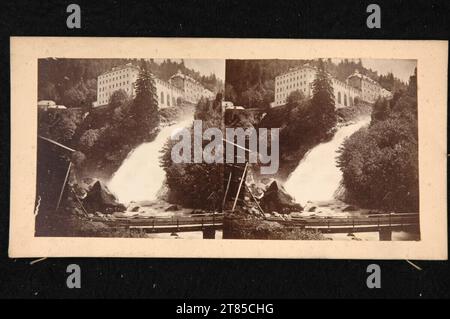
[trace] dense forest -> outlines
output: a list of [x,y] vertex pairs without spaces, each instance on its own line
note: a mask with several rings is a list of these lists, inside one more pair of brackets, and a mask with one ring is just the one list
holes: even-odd
[[[102,73],[114,67],[129,63],[139,66],[141,62],[139,59],[64,59],[48,58],[38,60],[38,100],[53,100],[58,104],[64,105],[68,107],[78,107],[89,108],[96,99],[97,83],[97,77]],[[197,80],[210,90],[217,93],[223,86],[222,81],[213,74],[206,76],[185,66],[184,60],[178,61],[167,59],[158,64],[153,59],[149,59],[144,61],[148,69],[159,78],[167,81],[169,78],[179,70]]]
[[[291,68],[301,66],[308,63],[317,67],[320,60],[282,60],[272,59],[270,60],[227,60],[226,65],[226,76],[225,99],[232,102],[236,105],[241,105],[247,108],[268,108],[274,99],[274,81],[275,77],[287,71]],[[392,92],[395,92],[406,88],[406,84],[397,78],[391,73],[384,75],[380,75],[375,71],[365,68],[362,64],[361,60],[356,61],[345,59],[336,64],[331,59],[323,60],[326,71],[333,76],[343,81],[356,70],[365,75],[379,82],[381,86]]]
[[374,103],[370,127],[361,129],[350,137],[342,146],[338,159],[338,163],[343,173],[343,181],[346,191],[346,200],[366,207],[405,212],[417,212],[419,208],[418,150],[417,94],[417,77],[416,73],[411,77],[407,89],[396,92],[391,100],[381,99]]

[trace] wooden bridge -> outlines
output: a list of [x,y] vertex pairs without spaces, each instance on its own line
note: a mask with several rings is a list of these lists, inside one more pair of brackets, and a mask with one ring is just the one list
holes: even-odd
[[115,217],[111,219],[105,219],[97,218],[93,220],[107,224],[112,227],[129,229],[130,231],[135,230],[143,230],[150,233],[170,233],[187,232],[202,231],[204,239],[215,239],[215,231],[223,228],[223,214],[198,214],[200,215],[177,217],[161,217],[151,218],[137,217]]
[[267,220],[275,221],[289,227],[296,227],[306,229],[315,229],[325,233],[346,233],[369,232],[379,232],[380,240],[391,240],[392,236],[392,231],[419,231],[419,213],[396,213],[394,214],[371,214],[359,216],[339,217],[293,217],[289,220],[282,220],[274,218],[268,218]]

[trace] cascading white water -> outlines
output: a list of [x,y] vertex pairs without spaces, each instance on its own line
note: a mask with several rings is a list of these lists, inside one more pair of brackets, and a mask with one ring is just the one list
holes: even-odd
[[193,118],[191,117],[173,125],[162,128],[154,141],[142,144],[133,150],[124,161],[120,167],[115,173],[108,184],[108,188],[116,195],[120,202],[127,203],[134,201],[154,200],[165,179],[165,173],[163,169],[160,165],[161,150],[170,136],[180,129],[191,125]]
[[365,117],[352,124],[339,128],[332,139],[313,148],[303,159],[294,171],[293,171],[284,185],[285,190],[294,197],[296,201],[303,205],[308,201],[321,201],[332,200],[335,192],[338,188],[341,181],[342,175],[340,170],[336,165],[337,152],[339,148],[345,140],[345,139],[370,122],[370,117]]

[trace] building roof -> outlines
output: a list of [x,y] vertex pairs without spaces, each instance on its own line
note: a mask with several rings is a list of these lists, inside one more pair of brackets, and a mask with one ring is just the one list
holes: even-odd
[[139,71],[140,69],[139,67],[134,65],[131,63],[126,63],[128,64],[121,65],[114,67],[111,69],[104,72],[99,75],[100,76],[114,72],[125,69],[127,69],[131,68],[137,70],[135,71]]
[[177,77],[179,77],[186,80],[190,81],[198,85],[202,86],[202,84],[198,82],[198,81],[191,77],[183,73],[179,70],[178,69],[177,73],[171,76],[170,79]]
[[229,101],[222,101],[221,105],[226,107],[230,106],[233,106],[234,104],[233,102]]
[[38,100],[38,105],[45,106],[52,105],[56,105],[55,101],[51,100],[40,100],[39,102]]
[[306,63],[301,66],[293,67],[290,68],[286,71],[276,76],[276,77],[280,77],[290,73],[292,73],[302,69],[309,68],[307,69],[317,70],[317,68],[313,66],[312,66],[308,63]]
[[380,84],[376,81],[372,79],[367,76],[360,73],[359,72],[358,70],[355,70],[353,74],[348,77],[347,79],[354,77],[357,77],[361,79],[372,83],[373,84],[379,85]]

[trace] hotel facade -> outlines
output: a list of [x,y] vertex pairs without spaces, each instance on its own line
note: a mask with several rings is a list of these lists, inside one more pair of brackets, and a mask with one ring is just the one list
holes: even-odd
[[[155,77],[155,86],[158,99],[158,106],[161,108],[177,106],[181,105],[182,101],[186,101],[190,103],[196,103],[203,97],[210,99],[214,98],[214,93],[203,87],[203,85],[194,79],[178,71],[168,82]],[[95,107],[107,105],[112,94],[116,91],[122,89],[127,93],[129,97],[135,97],[135,83],[139,74],[139,67],[129,64],[112,68],[112,69],[99,75],[97,79],[97,101],[92,105]]]
[[[374,103],[378,97],[388,97],[392,94],[383,88],[375,81],[355,71],[355,73],[349,76],[345,82],[341,81],[334,77],[330,77],[335,99],[335,104],[336,108],[341,108],[355,105],[355,98],[368,103]],[[275,97],[271,107],[279,106],[286,104],[287,98],[291,93],[298,90],[303,93],[305,97],[312,97],[313,84],[318,69],[308,64],[303,65],[303,66],[291,69],[275,78]]]

